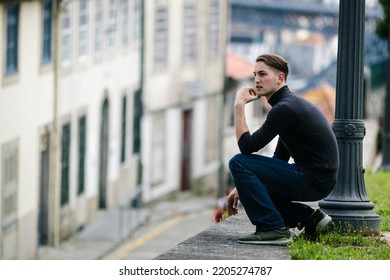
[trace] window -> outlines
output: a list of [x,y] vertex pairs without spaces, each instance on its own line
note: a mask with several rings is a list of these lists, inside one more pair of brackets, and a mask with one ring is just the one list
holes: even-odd
[[235,120],[234,113],[234,105],[236,94],[237,93],[233,90],[231,90],[227,93],[226,97],[226,101],[225,110],[227,112],[226,115],[226,123],[227,127],[232,128],[234,128],[235,123],[234,120]]
[[218,144],[218,102],[217,97],[212,97],[208,100],[207,111],[207,140],[206,162],[210,162],[217,159],[218,153],[218,148],[217,150]]
[[185,5],[184,10],[184,26],[183,51],[184,59],[187,60],[195,60],[196,58],[197,40],[197,25],[196,8],[194,3],[190,3]]
[[154,58],[155,64],[161,65],[165,65],[167,63],[168,45],[168,11],[167,7],[159,6],[156,11],[155,24],[155,31],[154,48],[155,46],[154,54]]
[[71,128],[70,123],[66,123],[68,124],[63,125],[62,129],[61,148],[61,198],[60,196],[61,206],[62,206],[68,202],[69,200],[70,177],[70,135],[71,132],[70,129]]
[[6,6],[7,17],[6,22],[6,75],[10,75],[16,73],[18,70],[18,36],[19,14],[19,3],[11,3]]
[[72,2],[70,2],[68,8],[62,12],[61,31],[61,60],[64,66],[66,66],[71,62],[72,50],[72,29],[71,8]]
[[95,42],[94,47],[95,49],[95,53],[101,53],[103,50],[104,29],[104,24],[103,1],[101,0],[96,0],[95,17]]
[[133,3],[134,4],[133,9],[133,25],[132,23],[133,29],[133,39],[135,40],[139,40],[141,35],[141,21],[142,9],[142,5],[141,1],[144,1],[142,0],[134,0]]
[[129,5],[128,0],[121,0],[121,4],[122,20],[122,30],[121,42],[123,46],[125,46],[129,44]]
[[1,212],[2,216],[2,228],[6,227],[13,223],[17,221],[17,209],[18,169],[18,145],[17,141],[13,141],[9,143],[2,146],[2,169],[1,200],[2,210]]
[[42,53],[41,62],[43,65],[51,63],[52,59],[52,25],[53,11],[52,0],[44,0],[43,3],[43,26],[42,47]]
[[110,0],[108,24],[108,46],[110,50],[114,49],[116,47],[117,33],[117,13],[118,9],[117,4],[117,0]]
[[84,115],[79,118],[78,135],[78,145],[79,143],[78,152],[78,194],[80,194],[84,192],[85,188],[85,170],[86,148],[86,116]]
[[122,101],[122,113],[121,132],[121,163],[124,163],[126,159],[126,135],[127,129],[126,131],[127,123],[127,96],[123,96]]
[[88,49],[88,4],[86,0],[80,0],[79,5],[79,40],[78,44],[79,54],[80,57],[87,55]]
[[218,55],[219,51],[219,0],[212,0],[209,9],[209,32],[208,48],[209,56],[214,56]]

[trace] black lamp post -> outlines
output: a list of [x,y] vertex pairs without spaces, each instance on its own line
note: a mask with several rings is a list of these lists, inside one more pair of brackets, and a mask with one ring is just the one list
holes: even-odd
[[[390,171],[390,21],[385,15],[385,20],[389,21],[387,22],[387,34],[388,54],[389,56],[387,60],[386,86],[385,107],[385,116],[383,138],[383,144],[382,161],[380,169],[386,171]],[[390,4],[390,0],[385,3],[388,7]]]
[[320,208],[332,217],[336,227],[344,231],[351,229],[371,233],[379,233],[379,216],[373,211],[374,205],[369,199],[366,193],[364,179],[364,170],[362,161],[363,141],[366,130],[363,118],[364,101],[363,96],[363,58],[365,11],[365,0],[340,0],[338,51],[336,95],[336,112],[333,130],[337,138],[340,156],[340,166],[336,186],[330,195],[319,203]]

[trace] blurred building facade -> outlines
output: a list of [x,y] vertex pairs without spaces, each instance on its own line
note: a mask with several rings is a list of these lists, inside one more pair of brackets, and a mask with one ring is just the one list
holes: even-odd
[[1,55],[0,127],[1,165],[1,227],[0,231],[1,245],[0,257],[4,259],[34,258],[39,245],[54,245],[67,238],[92,220],[98,209],[115,205],[135,187],[131,179],[136,171],[133,167],[137,156],[131,153],[132,125],[130,121],[133,94],[139,86],[140,36],[140,1],[60,1],[45,1],[7,1],[0,5]]
[[56,246],[92,221],[98,210],[128,204],[136,193],[141,202],[149,202],[175,191],[214,189],[218,183],[218,169],[221,164],[217,141],[220,122],[218,111],[222,106],[227,32],[228,1],[208,0],[157,0],[67,0],[57,1],[45,0],[1,1],[0,6],[0,187],[0,259],[35,259],[40,245]]
[[175,190],[191,190],[196,192],[215,187],[218,183],[218,170],[220,166],[220,157],[218,153],[219,113],[223,105],[222,98],[224,87],[225,59],[228,30],[228,1],[209,0],[193,1],[157,0],[159,1],[145,1],[145,49],[143,95],[144,109],[142,127],[142,140],[143,198],[148,202]]

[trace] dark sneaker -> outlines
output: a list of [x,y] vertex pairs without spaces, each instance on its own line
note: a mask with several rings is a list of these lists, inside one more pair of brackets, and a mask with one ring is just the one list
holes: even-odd
[[237,242],[247,244],[266,245],[286,245],[290,243],[291,241],[291,235],[289,230],[285,227],[283,228],[269,231],[257,232],[239,238]]
[[332,218],[318,209],[316,210],[315,210],[311,217],[309,221],[303,224],[298,227],[299,229],[303,229],[304,227],[304,234],[307,235],[313,235],[317,233],[323,232],[330,223],[331,223],[332,219]]

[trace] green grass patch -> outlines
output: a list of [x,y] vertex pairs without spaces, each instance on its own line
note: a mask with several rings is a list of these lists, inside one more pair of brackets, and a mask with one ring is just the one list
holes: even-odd
[[321,235],[314,239],[308,239],[302,236],[297,237],[289,246],[291,255],[293,259],[306,260],[385,260],[390,259],[390,247],[384,240],[379,237],[369,236],[369,237],[358,234],[352,235],[343,235],[339,233],[330,233],[328,234]]
[[380,217],[380,227],[381,231],[390,231],[390,172],[380,172],[374,173],[369,171],[365,173],[365,182],[367,194],[371,201],[375,204],[374,210]]
[[[333,233],[323,234],[311,239],[302,236],[296,237],[289,246],[290,252],[293,259],[306,260],[390,260],[390,246],[384,239],[379,236],[366,236],[361,233],[352,232],[348,233],[343,233],[331,232]],[[380,217],[380,230],[390,232],[390,172],[382,172],[374,173],[370,171],[365,173],[365,182],[367,194],[371,201],[375,206],[374,210]]]

